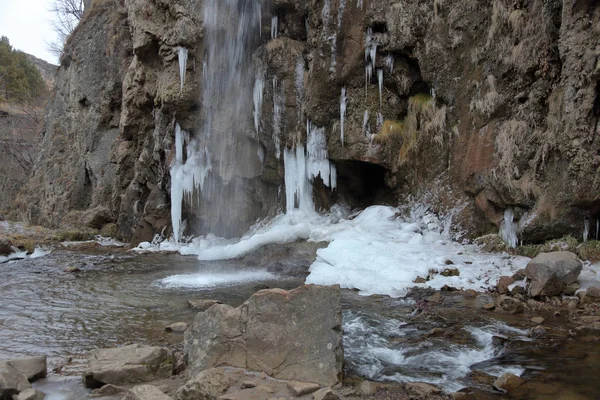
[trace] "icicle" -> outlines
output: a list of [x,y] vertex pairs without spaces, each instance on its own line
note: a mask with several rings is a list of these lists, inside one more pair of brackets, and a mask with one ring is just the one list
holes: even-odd
[[369,111],[367,110],[365,110],[363,119],[362,132],[363,135],[367,136],[367,131],[369,119]]
[[273,139],[275,147],[276,153],[276,158],[280,160],[281,154],[281,124],[283,109],[285,102],[285,94],[283,90],[279,91],[279,87],[278,82],[276,76],[273,80],[273,100],[274,104],[273,123]]
[[278,17],[279,16],[276,15],[272,16],[271,27],[271,39],[277,39],[278,35]]
[[284,156],[285,179],[286,199],[286,207],[288,213],[296,209],[310,211],[314,210],[314,205],[312,199],[312,192],[306,170],[306,157],[303,145],[298,144],[295,151],[292,149],[284,149]]
[[357,0],[356,7],[362,9],[363,9],[363,0]]
[[299,120],[301,119],[302,113],[302,104],[304,96],[304,81],[305,69],[304,60],[301,55],[298,59],[296,66],[295,77],[296,102],[296,104]]
[[377,117],[377,131],[380,132],[384,124],[384,118],[382,113],[380,112],[378,112]]
[[188,49],[183,47],[179,47],[178,50],[178,57],[180,73],[180,91],[183,92],[183,88],[185,83],[187,64],[188,54]]
[[388,72],[391,73],[393,72],[394,66],[394,61],[395,63],[394,56],[391,54],[387,54],[384,60],[385,65],[388,69]]
[[183,157],[184,137],[180,126],[177,122],[175,129],[176,159],[175,157],[176,163],[183,163]]
[[324,184],[334,190],[336,176],[334,176],[335,172],[335,166],[329,160],[327,148],[327,142],[325,132],[325,128],[321,128],[314,126],[307,120],[307,171],[308,177],[311,181],[320,176]]
[[372,64],[370,63],[368,63],[365,68],[365,99],[367,98],[368,94],[368,86],[371,80],[373,72],[372,69]]
[[338,30],[340,30],[342,26],[344,13],[346,4],[346,0],[339,0],[338,16],[337,27],[338,25]]
[[436,97],[436,92],[434,88],[431,88],[431,96],[434,100]]
[[380,107],[382,107],[382,98],[383,84],[383,80],[384,76],[383,73],[384,73],[383,69],[378,69],[377,71],[378,81],[379,93],[380,103]]
[[510,208],[507,208],[504,213],[504,219],[500,231],[502,237],[506,244],[512,248],[516,248],[518,244],[518,235],[517,237],[518,224],[514,222],[514,210]]
[[264,92],[264,76],[262,71],[258,71],[256,75],[255,86],[254,84],[253,95],[254,113],[253,111],[255,130],[258,135],[260,128],[260,121],[262,112],[262,108]]
[[590,223],[588,218],[585,218],[584,221],[583,241],[583,242],[587,242],[589,237]]
[[340,103],[340,115],[341,137],[341,143],[343,147],[344,145],[344,129],[346,113],[347,105],[346,89],[344,86],[342,89]]

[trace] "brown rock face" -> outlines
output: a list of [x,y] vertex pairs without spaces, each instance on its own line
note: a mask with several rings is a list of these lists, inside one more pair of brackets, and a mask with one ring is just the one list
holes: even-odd
[[[501,223],[504,210],[513,208],[522,240],[542,240],[570,233],[580,237],[586,217],[593,222],[600,214],[600,179],[596,179],[600,155],[600,67],[597,50],[600,43],[600,7],[593,1],[562,2],[493,0],[484,4],[454,0],[440,2],[371,0],[360,3],[303,1],[274,1],[263,13],[262,31],[252,58],[253,67],[263,74],[264,90],[259,109],[254,111],[249,98],[242,147],[257,149],[263,156],[262,165],[249,165],[243,186],[253,200],[248,220],[271,215],[281,209],[284,196],[277,195],[284,176],[282,157],[276,157],[276,142],[284,149],[306,140],[306,123],[325,129],[329,156],[338,168],[338,189],[333,194],[316,184],[317,205],[325,209],[340,198],[355,206],[415,199],[432,204],[436,211],[454,211],[454,223],[473,236]],[[175,121],[194,136],[203,124],[201,95],[205,41],[203,1],[95,1],[66,47],[57,77],[54,98],[48,109],[39,161],[34,173],[14,207],[22,219],[55,227],[71,221],[87,221],[96,228],[116,222],[118,236],[136,241],[151,239],[156,232],[170,233],[170,168],[173,162]],[[206,216],[189,205],[183,209],[189,233],[197,233]],[[186,84],[179,90],[178,48],[189,49]],[[348,97],[342,142],[340,95],[344,87]],[[277,38],[270,37],[271,15],[278,16]]]
[[343,359],[340,294],[339,287],[325,287],[309,285],[290,291],[276,289],[259,291],[238,308],[217,304],[203,313],[197,315],[193,324],[186,332],[184,345],[190,376],[195,376],[202,370],[221,365],[227,365],[266,373],[273,378],[317,383],[326,386],[334,385],[341,377]]

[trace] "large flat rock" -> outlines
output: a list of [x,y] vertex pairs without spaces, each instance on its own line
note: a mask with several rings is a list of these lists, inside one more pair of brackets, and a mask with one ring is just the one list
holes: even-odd
[[6,398],[10,400],[13,395],[16,395],[25,390],[31,388],[31,385],[25,376],[7,362],[0,362],[0,399],[5,400]]
[[342,318],[339,286],[328,287],[308,285],[289,291],[275,289],[259,291],[238,308],[220,304],[215,305],[203,313],[197,315],[191,327],[186,331],[184,345],[191,377],[206,369],[225,365],[263,372],[274,378],[317,383],[324,386],[331,386],[339,381],[342,371],[343,355],[341,326]]
[[30,357],[6,361],[11,365],[24,375],[25,375],[30,382],[34,382],[36,380],[45,378],[47,375],[47,356],[40,356],[36,357]]
[[169,378],[172,374],[172,365],[171,352],[167,348],[144,346],[136,344],[117,348],[93,350],[88,357],[88,365],[83,376],[86,387],[97,388],[107,384],[122,385],[149,382],[158,379]]

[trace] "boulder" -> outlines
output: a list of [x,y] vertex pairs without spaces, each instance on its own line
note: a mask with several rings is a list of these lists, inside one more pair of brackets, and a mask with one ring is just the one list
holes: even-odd
[[13,251],[13,249],[11,245],[11,242],[7,239],[0,239],[0,256],[6,256],[10,255]]
[[508,276],[501,276],[498,281],[496,285],[496,291],[500,294],[505,294],[509,293],[509,286],[513,284],[515,281],[512,277]]
[[10,399],[12,395],[16,395],[25,390],[31,388],[31,385],[25,376],[12,366],[6,362],[0,362],[0,399]]
[[326,388],[321,389],[313,394],[313,399],[316,400],[338,400],[341,398],[336,394],[335,394],[331,388],[328,387]]
[[170,378],[172,371],[172,356],[170,351],[165,348],[145,346],[136,344],[117,348],[93,350],[88,357],[88,365],[84,373],[83,378],[86,388],[98,388],[106,384],[121,385],[147,382],[158,379]]
[[326,386],[334,385],[341,378],[343,359],[340,294],[339,286],[326,287],[311,285],[306,285],[290,291],[275,289],[259,291],[238,308],[217,304],[202,314],[198,314],[190,328],[185,333],[184,350],[188,358],[188,367],[191,377],[210,367],[225,365],[263,372],[277,379],[311,382]]
[[172,400],[172,398],[168,396],[155,386],[149,385],[139,385],[141,386],[136,386],[128,392],[125,395],[121,400]]
[[170,332],[177,333],[181,333],[186,332],[184,331],[188,329],[188,324],[184,322],[177,322],[179,323],[174,323],[169,325],[165,327],[165,331]]
[[524,304],[519,300],[515,298],[508,296],[502,295],[495,299],[496,303],[495,309],[501,312],[513,314],[519,314],[524,312]]
[[555,296],[561,294],[569,284],[576,282],[582,270],[583,265],[576,255],[570,252],[563,251],[559,252],[545,253],[540,254],[529,262],[525,270],[526,277],[530,280],[529,293],[531,297],[546,296]]
[[39,356],[37,357],[31,357],[7,361],[10,365],[16,369],[21,373],[26,376],[29,382],[33,382],[39,379],[47,378],[47,356]]
[[38,390],[31,388],[23,391],[16,396],[12,396],[14,400],[44,400],[46,397],[44,393]]
[[94,397],[99,397],[114,396],[128,391],[128,389],[124,387],[112,385],[113,384],[107,384],[99,388],[95,389],[90,393]]
[[249,399],[256,400],[285,399],[313,400],[311,393],[319,389],[319,385],[301,382],[294,382],[274,379],[262,373],[251,372],[240,368],[224,367],[206,369],[189,381],[175,393],[174,398],[178,400],[245,400]]
[[187,303],[188,307],[195,310],[199,312],[203,312],[207,310],[211,307],[216,304],[223,304],[219,301],[215,300],[189,300]]
[[513,374],[509,373],[504,373],[493,383],[493,387],[498,390],[506,392],[512,391],[521,385],[525,382],[525,380]]

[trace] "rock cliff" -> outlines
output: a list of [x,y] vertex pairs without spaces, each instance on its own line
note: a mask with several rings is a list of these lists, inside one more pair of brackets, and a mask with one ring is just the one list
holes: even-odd
[[[600,127],[600,2],[593,0],[399,0],[274,0],[264,3],[261,40],[252,60],[265,81],[260,112],[255,113],[264,159],[254,197],[259,199],[245,226],[257,217],[277,213],[286,197],[275,195],[284,178],[283,161],[277,157],[277,136],[283,149],[306,140],[307,130],[324,128],[329,156],[338,170],[338,188],[332,194],[316,182],[314,191],[316,202],[323,209],[341,198],[355,207],[378,203],[428,202],[439,212],[453,212],[458,227],[471,236],[498,228],[509,209],[524,241],[538,241],[567,233],[582,235],[585,219],[594,228],[600,213],[600,141],[596,140]],[[204,15],[202,0],[96,0],[68,42],[56,80],[54,98],[48,110],[42,147],[34,174],[15,205],[18,214],[31,222],[54,226],[82,223],[97,229],[110,226],[118,236],[136,241],[151,239],[155,233],[170,233],[170,167],[173,161],[175,123],[193,135],[201,125]],[[180,90],[178,54],[180,46],[189,50],[185,86]],[[183,213],[190,222],[202,219],[188,206]]]

